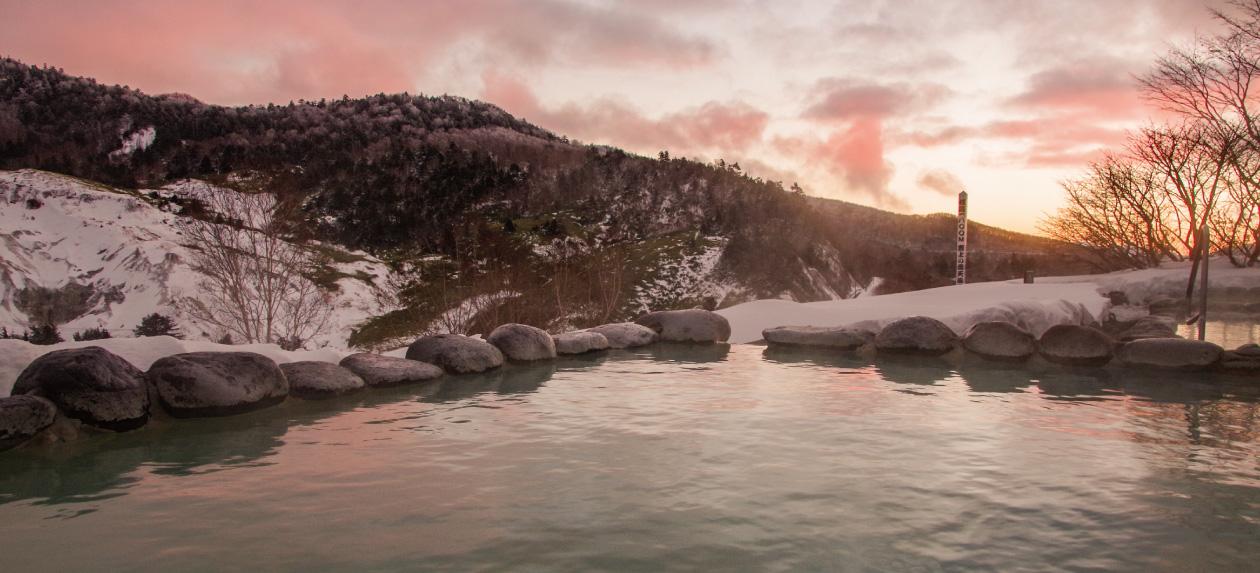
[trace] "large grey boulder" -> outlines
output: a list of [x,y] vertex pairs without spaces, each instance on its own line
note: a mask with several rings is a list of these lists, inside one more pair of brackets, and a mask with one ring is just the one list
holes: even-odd
[[938,320],[923,316],[915,316],[897,320],[885,326],[875,338],[876,351],[897,354],[942,355],[954,349],[958,342],[958,337],[948,326]]
[[589,352],[608,349],[610,345],[608,339],[600,333],[591,331],[575,331],[552,336],[557,354],[566,355],[582,354]]
[[23,443],[37,435],[39,432],[52,425],[56,416],[56,407],[52,402],[34,395],[17,395],[0,398],[0,451],[7,450]]
[[1105,333],[1093,327],[1069,324],[1059,324],[1051,327],[1044,332],[1038,343],[1039,353],[1048,361],[1060,364],[1079,366],[1102,366],[1111,360],[1116,342]]
[[370,353],[356,353],[341,359],[340,365],[361,377],[369,387],[382,387],[424,382],[440,377],[443,373],[442,369],[432,364],[408,359],[391,357]]
[[819,347],[840,350],[853,350],[871,342],[875,336],[871,331],[841,327],[789,326],[780,326],[762,330],[763,339],[771,346],[808,347]]
[[153,363],[147,374],[166,410],[174,417],[207,417],[232,415],[260,409],[283,401],[289,393],[289,385],[280,367],[268,357],[251,352],[192,352],[164,357]]
[[1135,321],[1115,337],[1120,341],[1125,342],[1143,339],[1158,338],[1177,338],[1175,321],[1170,318],[1158,316],[1145,316]]
[[1125,366],[1182,370],[1205,370],[1216,366],[1222,358],[1224,351],[1220,346],[1209,342],[1176,338],[1149,338],[1128,342],[1120,346],[1115,357]]
[[978,323],[972,326],[964,336],[963,345],[967,350],[988,359],[1000,361],[1024,361],[1036,353],[1036,339],[1032,334],[1012,323],[996,321]]
[[707,343],[725,342],[729,339],[731,332],[730,324],[726,318],[714,312],[701,309],[685,309],[687,310],[655,311],[638,318],[635,322],[651,329],[659,335],[659,340],[671,342],[684,342]]
[[658,337],[657,332],[645,326],[630,322],[624,322],[601,325],[586,330],[603,335],[608,342],[610,348],[632,348],[651,344],[657,341]]
[[438,334],[422,337],[414,341],[407,350],[406,358],[436,365],[453,374],[477,373],[501,366],[504,362],[504,355],[497,347],[483,340],[458,334]]
[[298,361],[278,365],[289,385],[289,393],[296,397],[310,399],[328,398],[361,390],[366,384],[362,378],[349,370],[338,365],[319,361]]
[[511,323],[502,325],[494,329],[487,337],[487,341],[499,349],[507,358],[517,361],[531,361],[556,358],[557,354],[554,342],[550,334],[538,328],[522,324]]
[[98,346],[54,351],[41,356],[29,364],[18,377],[12,389],[12,395],[33,394],[49,399],[68,416],[89,425],[117,431],[125,431],[143,426],[149,420],[150,404],[144,373],[122,358]]

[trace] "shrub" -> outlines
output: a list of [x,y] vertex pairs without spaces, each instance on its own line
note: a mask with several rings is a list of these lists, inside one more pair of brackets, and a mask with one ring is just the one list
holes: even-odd
[[170,317],[157,313],[153,313],[144,317],[139,324],[133,331],[134,335],[138,337],[157,336],[170,336],[183,339],[183,335],[175,321]]
[[112,337],[109,331],[101,328],[89,328],[72,336],[75,341],[84,341],[108,339]]

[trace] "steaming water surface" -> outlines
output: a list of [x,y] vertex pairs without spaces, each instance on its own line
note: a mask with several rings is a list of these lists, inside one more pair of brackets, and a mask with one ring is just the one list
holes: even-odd
[[662,347],[536,367],[511,367],[496,373],[324,402],[290,401],[277,408],[228,419],[159,422],[140,431],[0,454],[0,571],[135,571],[664,570],[1027,571],[1048,570],[1255,570],[1260,550],[1260,416],[1257,387],[1179,376],[1054,372],[1035,374],[982,367],[957,368],[922,360],[904,363],[821,362],[753,347]]

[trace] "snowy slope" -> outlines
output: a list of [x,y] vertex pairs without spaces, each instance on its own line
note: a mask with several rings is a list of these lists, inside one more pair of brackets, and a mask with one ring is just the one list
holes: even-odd
[[[188,180],[156,191],[125,192],[66,176],[33,170],[0,171],[0,326],[19,331],[45,321],[46,317],[30,316],[31,306],[21,304],[24,288],[28,298],[33,288],[60,289],[63,299],[82,301],[82,313],[59,325],[63,337],[90,327],[105,328],[116,336],[127,336],[143,316],[155,312],[174,316],[189,338],[216,338],[221,334],[191,320],[174,306],[175,299],[195,294],[202,277],[189,267],[190,256],[176,224],[179,215],[157,208],[147,200],[149,196],[192,195],[235,192]],[[314,340],[311,345],[343,348],[350,328],[367,317],[385,311],[368,283],[344,277],[332,302],[336,308],[328,333]],[[384,279],[389,270],[378,261],[358,252],[360,261],[337,265],[341,272]],[[72,284],[91,287],[72,293],[64,287]],[[59,308],[73,308],[74,304],[59,304]]]

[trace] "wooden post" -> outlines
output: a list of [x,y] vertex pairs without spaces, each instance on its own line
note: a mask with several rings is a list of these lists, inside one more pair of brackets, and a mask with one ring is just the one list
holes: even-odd
[[1034,284],[1035,278],[1035,271],[1031,270],[1027,270],[1024,274],[1024,281],[1022,281],[1026,284]]
[[957,241],[956,268],[955,284],[958,285],[966,284],[967,232],[967,193],[963,191],[958,194],[958,213],[956,237]]
[[1205,340],[1205,335],[1207,315],[1208,293],[1209,261],[1210,252],[1209,231],[1209,226],[1205,223],[1202,228],[1200,241],[1202,245],[1201,255],[1200,296],[1198,327],[1198,340],[1202,341]]

